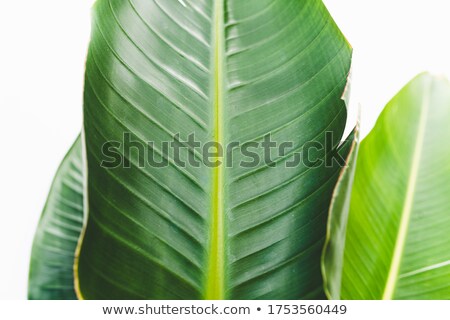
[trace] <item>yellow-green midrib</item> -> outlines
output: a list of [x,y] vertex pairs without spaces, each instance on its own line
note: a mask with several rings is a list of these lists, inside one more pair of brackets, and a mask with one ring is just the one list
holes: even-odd
[[[215,300],[222,300],[226,298],[225,291],[225,265],[226,261],[225,240],[224,179],[223,159],[219,159],[223,164],[212,168],[212,181],[210,239],[208,254],[208,267],[206,276],[205,295],[204,299]],[[214,128],[213,133],[213,141],[224,147],[224,108],[223,104],[224,80],[224,5],[223,0],[215,0],[214,8],[213,39],[213,44],[212,63],[213,71],[212,84],[213,92],[212,96],[213,106],[213,124]]]

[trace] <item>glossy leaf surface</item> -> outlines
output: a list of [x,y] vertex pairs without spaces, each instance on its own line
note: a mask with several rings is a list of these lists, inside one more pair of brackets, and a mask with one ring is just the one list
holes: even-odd
[[[76,267],[79,297],[90,299],[311,299],[324,297],[320,267],[320,257],[325,235],[328,206],[340,169],[338,165],[312,168],[303,162],[289,169],[286,164],[296,158],[296,152],[302,152],[306,143],[312,141],[325,145],[326,131],[333,134],[327,147],[311,156],[321,161],[339,144],[345,127],[346,109],[342,97],[350,67],[351,49],[320,0],[271,0],[163,0],[142,0],[116,1],[98,0],[94,8],[93,29],[87,64],[84,111],[88,169],[88,222]],[[236,141],[242,145],[226,151],[221,166],[208,166],[204,151],[192,146],[180,151],[180,160],[198,159],[199,165],[180,166],[173,151],[166,152],[161,144],[174,139],[184,141],[193,133],[202,146],[211,141],[225,147]],[[255,142],[261,143],[269,133],[275,142],[292,142],[292,148],[272,157],[275,167],[260,162],[244,167],[241,162],[249,159],[241,151]],[[105,168],[105,143],[119,142],[120,146],[114,154],[124,161],[114,168]],[[148,158],[158,161],[168,159],[169,165],[161,169],[147,163]],[[146,152],[141,148],[150,141],[154,145]]]

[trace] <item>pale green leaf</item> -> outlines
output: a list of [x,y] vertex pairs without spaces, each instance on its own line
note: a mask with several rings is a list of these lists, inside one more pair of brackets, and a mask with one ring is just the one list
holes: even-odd
[[446,79],[425,73],[420,75],[403,88],[388,104],[370,134],[361,142],[352,194],[345,246],[341,298],[346,299],[450,299],[450,150],[448,142],[450,138],[450,84]]

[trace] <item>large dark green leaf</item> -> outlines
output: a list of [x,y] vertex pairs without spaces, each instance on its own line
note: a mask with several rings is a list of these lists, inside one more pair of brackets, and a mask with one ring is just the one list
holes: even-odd
[[[92,37],[87,61],[84,119],[88,168],[88,220],[76,270],[79,296],[88,299],[309,299],[324,297],[320,267],[320,257],[325,235],[329,201],[340,170],[339,165],[311,168],[303,163],[291,168],[285,167],[309,140],[325,144],[326,131],[333,133],[327,154],[339,144],[345,126],[346,108],[341,98],[346,84],[351,58],[351,48],[336,26],[322,2],[317,0],[142,0],[116,1],[100,0],[95,4]],[[249,168],[237,165],[245,158],[238,147],[224,157],[232,166],[207,167],[201,151],[191,147],[181,151],[181,159],[192,158],[202,160],[200,166],[179,166],[172,152],[165,153],[160,143],[171,140],[178,133],[181,141],[193,133],[201,144],[212,141],[225,146],[232,142],[261,142],[269,132],[277,143],[291,141],[294,146],[285,154],[274,158],[275,168],[261,163]],[[168,158],[171,165],[162,169],[146,164],[144,152],[135,147],[129,152],[122,146],[120,150],[126,161],[118,168],[108,169],[100,165],[105,159],[101,149],[110,141],[123,142],[125,132],[134,143],[155,142],[148,154],[155,159]],[[315,158],[325,159],[325,148],[316,152]]]
[[81,151],[81,139],[78,138],[66,156],[57,172],[52,185],[34,240],[31,258],[28,293],[29,299],[45,300],[50,299],[60,300],[69,299],[76,299],[73,273],[75,251],[82,227],[83,221],[83,173]]
[[360,148],[351,200],[344,254],[344,264],[340,297],[344,299],[450,299],[450,148],[448,142],[450,138],[450,83],[445,79],[423,73],[411,82],[389,102],[371,133],[363,141]]

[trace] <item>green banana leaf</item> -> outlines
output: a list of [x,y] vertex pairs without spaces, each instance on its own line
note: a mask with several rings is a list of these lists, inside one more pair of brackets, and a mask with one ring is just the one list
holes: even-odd
[[346,167],[342,169],[332,197],[329,213],[327,234],[322,256],[322,270],[325,292],[328,298],[333,299],[339,299],[341,286],[343,265],[343,257],[346,233],[346,229],[350,204],[352,186],[353,184],[356,166],[356,162],[359,146],[359,120],[355,129],[347,139],[351,144],[346,161]]
[[74,256],[83,223],[83,167],[81,153],[81,140],[79,136],[63,161],[55,176],[34,240],[31,257],[28,294],[29,299],[48,300],[69,300],[77,298],[74,287]]
[[[316,167],[303,163],[287,168],[310,140],[326,146],[327,131],[332,134],[327,147],[319,150],[312,156],[323,161],[340,143],[346,120],[346,108],[342,97],[350,67],[351,49],[321,1],[315,0],[188,0],[118,1],[98,0],[94,7],[92,37],[87,60],[84,108],[84,126],[87,160],[87,223],[75,267],[76,287],[79,297],[86,299],[312,299],[324,297],[320,261],[325,236],[328,207],[341,166],[321,164]],[[246,147],[262,142],[269,135],[277,143],[292,142],[292,147],[286,153],[274,154],[270,161],[260,161],[244,167]],[[202,146],[211,142],[224,148],[224,157],[214,154],[211,162],[222,159],[222,165],[212,166],[205,160],[205,152],[186,142],[191,133]],[[178,157],[173,150],[164,150],[164,142],[173,141],[184,146]],[[169,162],[162,168],[148,164],[149,160]],[[198,165],[181,165],[180,160],[200,160]],[[238,141],[241,146],[230,149],[225,147]],[[262,156],[263,151],[257,147],[255,154]]]
[[[450,299],[450,146],[450,84],[446,79],[425,73],[420,75],[403,88],[386,107],[372,131],[361,143],[352,193],[345,245],[340,299]],[[330,263],[329,275],[334,274]]]
[[[56,174],[49,196],[38,227],[33,246],[30,268],[29,283],[29,300],[73,300],[77,298],[75,292],[73,275],[74,255],[82,229],[83,215],[83,186],[82,147],[80,136],[69,151]],[[338,147],[338,153],[343,157],[348,156],[354,149],[355,131]]]

